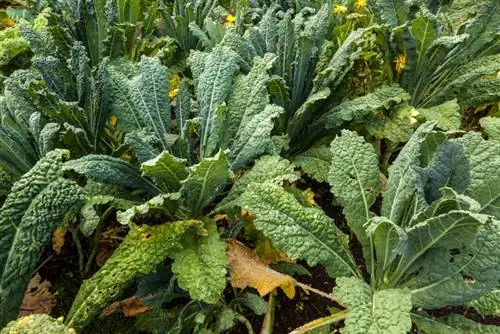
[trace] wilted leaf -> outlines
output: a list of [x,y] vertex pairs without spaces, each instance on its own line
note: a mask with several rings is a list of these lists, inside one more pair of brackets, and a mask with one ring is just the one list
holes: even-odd
[[55,252],[59,255],[60,254],[65,242],[65,237],[68,230],[67,228],[59,227],[53,232],[52,239],[52,247]]
[[257,289],[262,297],[277,288],[281,288],[286,295],[291,299],[295,297],[295,280],[290,276],[282,274],[271,269],[264,263],[248,248],[236,240],[228,240],[230,250],[228,252],[229,263],[232,269],[230,280],[233,287],[240,288],[251,287]]
[[150,308],[144,304],[144,300],[141,297],[133,296],[126,299],[112,303],[102,312],[102,316],[108,316],[115,313],[122,312],[125,317],[133,317],[145,312],[149,312]]
[[33,314],[50,314],[55,306],[56,304],[56,299],[54,295],[50,292],[51,284],[49,281],[45,280],[42,282],[41,276],[37,273],[36,273],[29,283],[26,290],[24,298],[21,305],[20,310],[19,317],[22,317]]

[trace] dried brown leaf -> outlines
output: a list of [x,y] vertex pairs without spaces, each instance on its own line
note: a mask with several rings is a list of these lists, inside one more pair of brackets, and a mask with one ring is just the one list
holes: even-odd
[[63,245],[64,247],[66,232],[67,234],[68,229],[66,228],[59,227],[53,232],[52,239],[52,247],[55,252],[59,255],[61,252]]
[[102,312],[102,316],[108,316],[115,313],[121,312],[127,317],[133,317],[151,310],[148,306],[144,305],[144,300],[136,296],[131,297],[120,301],[115,302],[111,304]]
[[240,288],[251,287],[257,289],[261,296],[266,295],[278,287],[282,289],[285,294],[291,299],[295,297],[295,285],[296,281],[290,276],[282,274],[270,268],[255,255],[253,251],[245,246],[241,243],[235,240],[228,240],[229,248],[228,254],[229,264],[232,268],[230,280],[233,287]]
[[29,283],[27,287],[23,301],[20,310],[19,317],[21,317],[33,314],[50,314],[55,306],[56,304],[56,300],[55,295],[50,292],[51,284],[50,282],[46,280],[42,281],[41,277],[37,272]]

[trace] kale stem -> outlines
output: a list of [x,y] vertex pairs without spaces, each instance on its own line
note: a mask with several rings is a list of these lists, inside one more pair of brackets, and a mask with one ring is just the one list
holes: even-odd
[[336,313],[332,315],[314,320],[290,332],[290,334],[299,334],[306,333],[314,329],[315,329],[326,326],[344,319],[350,311],[347,308],[346,310]]
[[321,296],[335,302],[341,306],[345,307],[340,300],[334,297],[333,296],[322,291],[311,287],[305,284],[298,282],[296,282],[296,285],[300,287],[304,290],[307,291],[312,292]]
[[268,303],[268,311],[265,316],[264,319],[261,330],[260,334],[272,334],[274,321],[275,305],[275,298],[276,290],[274,290],[270,293]]
[[83,279],[84,275],[84,254],[82,245],[77,235],[78,231],[77,229],[73,227],[69,227],[73,240],[77,248],[79,259],[79,269],[80,275]]

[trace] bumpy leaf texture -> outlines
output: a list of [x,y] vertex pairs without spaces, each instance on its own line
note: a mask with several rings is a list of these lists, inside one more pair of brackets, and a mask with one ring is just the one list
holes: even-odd
[[332,158],[332,154],[330,148],[326,146],[320,146],[316,147],[313,147],[310,149],[297,156],[293,159],[293,163],[299,167],[300,167],[303,172],[314,179],[319,182],[327,182],[329,176],[330,166]]
[[331,145],[331,153],[332,157],[329,174],[328,181],[332,187],[332,191],[339,200],[343,208],[343,212],[346,217],[348,225],[353,231],[364,249],[366,259],[368,254],[369,240],[364,227],[365,223],[371,218],[372,214],[370,210],[381,190],[381,183],[379,175],[378,162],[378,157],[372,145],[368,143],[360,136],[355,133],[348,130],[342,130],[341,136],[335,138]]
[[482,139],[481,135],[477,133],[470,133],[456,140],[464,146],[465,152],[470,161],[471,169],[471,183],[465,194],[478,201],[481,205],[480,212],[495,217],[500,217],[500,153],[500,142],[493,140],[487,140]]
[[181,182],[182,186],[180,190],[186,206],[191,210],[192,214],[196,216],[201,214],[203,209],[225,188],[233,174],[229,169],[229,163],[225,153],[221,150],[212,158],[206,158],[196,165],[189,167],[189,176]]
[[23,317],[11,322],[5,327],[0,331],[0,334],[35,333],[42,333],[65,334],[73,334],[75,333],[74,329],[66,327],[61,321],[57,320],[46,314],[34,314]]
[[333,290],[332,294],[341,300],[343,304],[349,308],[349,312],[345,320],[345,327],[341,329],[341,333],[348,334],[357,334],[361,333],[378,334],[388,333],[399,334],[406,333],[410,330],[412,325],[410,316],[410,312],[412,308],[411,295],[407,289],[389,289],[372,292],[371,287],[366,283],[358,278],[350,277],[341,277],[336,280],[337,285]]
[[482,297],[467,304],[468,306],[472,307],[482,315],[485,316],[496,316],[496,317],[500,316],[500,288],[496,288],[495,290],[491,291]]
[[[500,222],[496,220],[488,220],[482,225],[476,228],[478,233],[474,234],[474,222],[465,216],[460,217],[452,211],[445,220],[441,215],[429,221],[447,226],[446,236],[438,240],[434,237],[433,248],[425,254],[417,265],[421,269],[417,275],[405,285],[411,290],[413,305],[429,309],[444,307],[448,305],[461,305],[478,298],[491,291],[497,287],[500,274],[500,266],[497,260],[500,255],[498,244],[500,240]],[[420,251],[414,248],[414,243],[428,244],[424,233],[435,236],[438,231],[438,227],[431,228],[432,224],[428,224],[427,231],[418,232],[412,229],[408,233],[409,247],[408,251]],[[455,219],[457,224],[453,227],[448,223]],[[416,241],[414,232],[419,233]],[[401,262],[405,262],[405,256]],[[443,230],[439,233],[444,234]]]
[[226,243],[220,239],[216,224],[212,221],[206,221],[204,225],[205,230],[203,235],[197,234],[188,234],[181,240],[182,249],[172,255],[174,262],[172,266],[172,271],[176,274],[178,283],[180,287],[188,291],[191,298],[195,300],[202,301],[211,304],[215,304],[220,300],[222,293],[226,286],[227,261],[226,254]]
[[399,226],[405,226],[408,221],[408,208],[411,207],[416,189],[417,172],[415,171],[415,167],[420,165],[421,146],[425,139],[427,134],[432,131],[434,127],[434,123],[425,123],[419,127],[402,150],[394,162],[389,169],[389,176],[388,189],[384,194],[384,199],[382,207],[382,215],[388,218]]
[[461,334],[466,333],[489,334],[496,334],[500,333],[500,330],[498,326],[481,324],[463,316],[458,314],[453,314],[445,317],[435,318],[423,313],[412,313],[412,320],[420,330],[427,334]]
[[23,298],[25,288],[38,261],[41,252],[51,238],[52,232],[58,225],[74,217],[84,201],[84,196],[80,188],[75,183],[61,178],[62,172],[62,160],[69,153],[59,150],[51,152],[36,164],[34,168],[15,183],[12,190],[0,211],[1,248],[0,307],[1,312],[0,321],[3,325],[17,316],[19,306]]
[[500,141],[500,118],[498,117],[485,117],[480,120],[480,124],[484,131],[487,135],[489,139]]
[[139,65],[138,74],[129,80],[125,74],[121,73],[118,69],[111,67],[109,69],[113,83],[112,89],[113,95],[113,112],[118,118],[119,125],[124,129],[128,131],[140,129],[144,127],[153,132],[155,136],[161,144],[162,150],[168,150],[169,146],[166,140],[166,134],[170,132],[171,121],[170,108],[170,100],[168,96],[169,86],[169,82],[167,76],[167,69],[158,60],[151,58],[143,57]]
[[186,160],[177,158],[172,155],[168,152],[163,152],[154,159],[146,161],[141,165],[141,169],[144,175],[148,176],[154,179],[157,185],[165,192],[175,192],[179,190],[181,186],[181,182],[188,177],[188,171],[186,167]]
[[278,184],[282,184],[284,181],[293,182],[299,179],[300,175],[294,169],[294,165],[287,160],[276,155],[272,156],[264,156],[257,160],[252,168],[243,174],[234,184],[229,193],[218,205],[216,209],[218,212],[226,210],[238,205],[237,200],[245,191],[249,184],[253,182],[267,182],[267,181]]
[[194,232],[200,228],[202,223],[198,221],[180,221],[156,226],[138,226],[132,225],[131,229],[119,247],[97,273],[83,283],[75,299],[65,322],[68,327],[74,327],[80,329],[88,325],[92,318],[105,308],[109,302],[119,298],[121,294],[136,277],[155,271],[157,265],[167,257],[180,249],[182,237],[185,233]]
[[282,186],[268,182],[262,183],[251,183],[238,202],[240,206],[250,212],[255,217],[254,225],[272,240],[274,244],[287,253],[291,258],[303,258],[312,266],[319,264],[324,265],[332,277],[359,275],[357,268],[347,246],[347,237],[337,228],[332,220],[321,210],[315,207],[303,207],[294,195],[286,191]]

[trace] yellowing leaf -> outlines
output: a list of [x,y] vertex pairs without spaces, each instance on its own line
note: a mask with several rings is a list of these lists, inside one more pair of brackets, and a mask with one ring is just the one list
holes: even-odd
[[41,277],[37,272],[36,275],[32,278],[27,287],[24,298],[21,305],[20,310],[19,317],[22,317],[33,314],[50,314],[55,306],[56,304],[56,299],[54,295],[50,292],[51,284],[48,280],[44,280],[43,283]]
[[263,238],[256,241],[256,252],[259,257],[263,263],[268,264],[280,262],[280,261],[293,262],[287,255],[286,253],[274,245],[268,238]]
[[63,245],[64,247],[66,232],[67,234],[68,229],[66,228],[59,227],[53,232],[52,239],[52,247],[55,252],[59,255],[61,252]]
[[102,313],[103,316],[107,316],[121,311],[125,317],[133,317],[151,310],[148,306],[144,305],[144,300],[136,296],[133,296],[126,299],[119,301],[113,303],[108,306]]
[[235,240],[228,240],[229,247],[228,258],[232,271],[230,281],[233,287],[240,288],[251,287],[257,289],[261,296],[266,295],[278,287],[281,288],[288,298],[292,299],[295,295],[295,281],[291,276],[285,275],[271,269],[256,256],[251,249],[248,248],[241,243]]
[[226,220],[229,220],[229,218],[227,214],[216,214],[213,218],[214,221],[218,222]]

